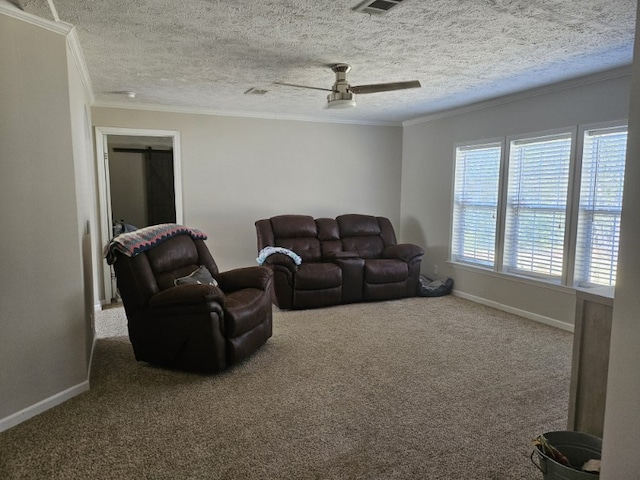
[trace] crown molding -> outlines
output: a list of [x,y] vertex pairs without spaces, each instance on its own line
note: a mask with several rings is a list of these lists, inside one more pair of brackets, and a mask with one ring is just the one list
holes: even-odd
[[373,126],[398,127],[403,127],[401,122],[368,121],[366,120],[330,118],[320,118],[312,116],[283,114],[259,112],[245,112],[189,107],[171,106],[156,104],[102,101],[98,100],[92,104],[92,107],[99,108],[107,108],[149,111],[182,114],[188,114],[261,119],[293,121],[336,124],[343,124]]
[[498,106],[505,104],[552,93],[623,77],[631,76],[631,65],[624,66],[600,72],[531,89],[460,107],[444,110],[402,122],[403,127],[411,126],[426,123],[431,121],[468,113]]
[[80,75],[82,83],[90,105],[94,104],[95,97],[90,76],[79,40],[76,29],[74,26],[67,35],[67,42],[70,52],[71,57]]
[[90,103],[93,103],[95,99],[91,81],[86,63],[78,37],[76,27],[68,23],[59,20],[57,21],[48,20],[23,11],[13,5],[0,1],[0,13],[63,36],[65,36],[71,57],[80,75],[83,86]]
[[71,24],[61,21],[54,21],[45,19],[21,10],[17,7],[5,1],[5,2],[0,1],[0,13],[39,27],[58,34],[66,36],[74,28]]

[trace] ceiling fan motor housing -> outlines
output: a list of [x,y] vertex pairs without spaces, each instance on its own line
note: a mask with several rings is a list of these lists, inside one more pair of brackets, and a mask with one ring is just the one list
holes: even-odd
[[340,64],[335,64],[331,67],[336,76],[336,80],[332,89],[332,91],[327,97],[329,107],[334,108],[348,108],[356,106],[355,98],[355,94],[351,92],[349,83],[346,78],[347,73],[352,69],[348,64]]

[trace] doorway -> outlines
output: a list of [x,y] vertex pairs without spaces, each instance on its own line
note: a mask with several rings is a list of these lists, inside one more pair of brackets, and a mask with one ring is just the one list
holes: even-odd
[[[96,127],[96,141],[98,164],[98,188],[100,200],[101,234],[102,243],[105,247],[113,237],[122,232],[160,223],[183,223],[182,192],[179,132],[173,131],[100,127]],[[103,260],[102,265],[103,295],[102,301],[105,305],[117,300],[117,291],[112,267]]]

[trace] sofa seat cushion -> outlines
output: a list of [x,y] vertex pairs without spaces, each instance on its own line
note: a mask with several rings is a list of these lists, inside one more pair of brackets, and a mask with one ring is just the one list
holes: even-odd
[[332,263],[306,263],[302,262],[295,276],[295,290],[317,290],[338,287],[342,284],[342,271],[338,266]]
[[247,288],[224,294],[226,298],[224,309],[224,314],[225,336],[229,338],[241,335],[253,329],[267,317],[271,308],[271,304],[269,296],[264,294],[264,291],[252,288]]
[[381,284],[397,282],[401,282],[407,280],[409,273],[407,263],[399,260],[391,259],[368,259],[365,263],[364,279],[366,283],[377,284]]

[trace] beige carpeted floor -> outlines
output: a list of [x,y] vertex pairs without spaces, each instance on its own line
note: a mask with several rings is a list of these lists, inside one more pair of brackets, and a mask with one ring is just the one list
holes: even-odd
[[531,439],[542,432],[566,429],[572,334],[450,296],[342,306],[308,311],[274,311],[274,336],[250,359],[215,377],[166,370],[135,362],[127,337],[103,338],[97,341],[90,391],[0,434],[0,479],[443,479],[542,479],[542,474],[530,463]]
[[105,338],[121,336],[128,336],[126,316],[123,311],[122,303],[113,303],[105,307],[100,311],[96,313],[95,328],[96,326],[96,338]]

